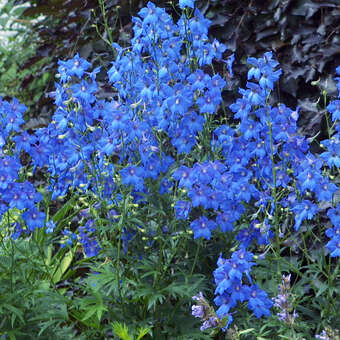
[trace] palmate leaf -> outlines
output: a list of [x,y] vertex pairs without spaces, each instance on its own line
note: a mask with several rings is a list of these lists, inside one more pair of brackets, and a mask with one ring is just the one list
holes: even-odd
[[158,303],[162,304],[166,297],[165,295],[155,289],[151,286],[147,286],[143,287],[139,287],[134,295],[135,298],[145,300],[147,303],[147,309],[149,310],[156,306],[157,302]]
[[113,332],[123,340],[133,340],[133,338],[129,335],[128,328],[126,325],[127,324],[122,324],[116,321],[112,324],[113,330]]
[[187,277],[179,275],[175,275],[175,276],[179,276],[163,290],[164,292],[165,293],[175,298],[180,297],[186,297],[191,299],[192,296],[203,286],[205,278],[204,275],[198,274],[194,275],[190,276],[192,277]]
[[[120,323],[116,321],[117,322],[112,323],[113,331],[113,332],[123,340],[133,340],[134,338],[129,334],[129,330],[126,324],[124,323]],[[141,339],[150,332],[150,328],[144,328],[142,327],[137,329],[137,337],[134,339],[139,340]]]
[[136,340],[140,340],[141,339],[150,332],[150,328],[139,328],[138,331],[138,335],[136,339]]
[[101,295],[98,291],[94,290],[91,291],[92,296],[89,296],[83,299],[83,303],[82,305],[83,309],[87,309],[86,313],[82,319],[82,321],[84,321],[90,318],[96,314],[97,317],[99,321],[100,321],[104,312],[107,311],[107,307],[105,306]]

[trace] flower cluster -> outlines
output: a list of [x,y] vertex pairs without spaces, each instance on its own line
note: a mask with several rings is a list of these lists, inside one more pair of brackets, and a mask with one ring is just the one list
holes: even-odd
[[273,299],[274,303],[274,308],[275,306],[281,310],[277,313],[278,319],[292,326],[294,322],[298,315],[293,308],[291,298],[291,288],[290,284],[291,274],[287,275],[288,276],[282,275],[282,283],[278,286],[279,291],[278,295]]
[[336,207],[328,210],[327,214],[334,226],[333,228],[330,228],[326,230],[326,235],[331,239],[326,245],[326,246],[330,252],[331,257],[340,257],[340,202]]
[[[333,169],[335,174],[338,173],[340,165],[340,124],[338,124],[340,117],[340,100],[334,100],[326,107],[332,116],[331,116],[333,123],[331,130],[334,128],[334,134],[328,139],[322,141],[321,144],[326,150],[326,151],[320,154],[320,159],[321,158],[328,164],[329,168]],[[326,245],[331,254],[332,257],[340,257],[340,202],[337,206],[328,210],[327,214],[334,227],[327,230],[326,235],[331,239]],[[338,77],[334,78],[337,82],[338,94],[338,98],[340,98],[340,65],[336,70]],[[328,196],[329,201],[332,200]],[[324,189],[328,189],[325,186]]]
[[[259,286],[254,283],[250,274],[254,258],[250,250],[255,243],[261,246],[268,245],[276,232],[282,234],[279,209],[285,209],[295,231],[299,231],[306,220],[312,220],[319,211],[318,201],[333,202],[327,214],[334,226],[325,231],[330,240],[326,245],[332,257],[340,257],[340,205],[333,201],[339,188],[327,174],[337,172],[340,165],[339,121],[340,113],[340,100],[333,101],[326,107],[332,116],[334,134],[321,143],[325,150],[318,158],[311,153],[308,140],[298,134],[297,123],[299,113],[282,104],[271,106],[270,96],[282,72],[271,51],[258,58],[248,58],[249,69],[247,87],[239,89],[240,97],[229,108],[234,114],[236,126],[222,125],[211,131],[211,116],[217,112],[222,101],[222,91],[226,84],[225,80],[208,67],[214,61],[226,63],[230,74],[234,57],[224,60],[225,46],[216,40],[209,41],[208,30],[211,23],[194,5],[194,0],[180,0],[179,4],[183,12],[177,23],[161,8],[150,2],[132,19],[134,36],[129,47],[124,48],[114,43],[117,55],[108,72],[109,83],[112,87],[112,98],[97,99],[98,84],[96,80],[100,67],[91,71],[92,65],[77,54],[71,59],[58,62],[58,81],[52,94],[56,107],[51,123],[31,134],[21,129],[26,108],[14,99],[11,103],[0,99],[0,216],[12,209],[20,211],[20,219],[13,224],[14,238],[46,226],[47,234],[59,231],[54,222],[49,220],[39,206],[42,196],[25,177],[19,155],[28,154],[34,175],[42,167],[50,180],[46,190],[54,201],[71,193],[93,198],[113,211],[117,211],[123,193],[131,196],[133,202],[147,204],[146,196],[150,194],[167,195],[174,193],[177,201],[173,203],[176,218],[187,221],[196,238],[211,239],[218,232],[235,234],[240,249],[232,253],[230,259],[219,258],[214,273],[216,314],[201,294],[194,298],[193,315],[203,320],[202,330],[218,326],[223,319],[226,327],[233,321],[230,310],[245,301],[256,317],[268,316],[273,303]],[[87,212],[83,212],[85,219],[76,230],[62,230],[66,246],[79,241],[88,257],[95,256],[101,250],[95,238],[95,222]],[[290,275],[284,278],[274,305],[281,309],[279,318],[292,324],[296,316],[288,301]],[[123,225],[120,235],[125,253],[129,240],[134,239],[135,231]],[[203,158],[199,157],[202,139],[209,140],[204,146],[210,148]],[[340,77],[336,79],[340,97]],[[241,219],[247,223],[239,227]],[[118,220],[109,218],[113,225]],[[340,66],[336,71],[340,75]]]
[[[50,126],[38,130],[36,134],[38,142],[29,152],[35,167],[47,166],[52,176],[50,186],[53,199],[64,195],[71,189],[83,192],[90,192],[112,205],[116,186],[120,183],[131,189],[135,198],[140,199],[139,193],[147,194],[149,190],[145,183],[161,179],[159,189],[160,194],[169,193],[173,185],[165,175],[175,159],[160,149],[159,140],[160,136],[168,140],[178,154],[188,154],[196,145],[198,133],[202,131],[207,115],[215,113],[222,99],[220,90],[225,86],[225,82],[218,74],[211,76],[199,68],[211,63],[213,58],[221,58],[226,47],[215,40],[211,44],[207,35],[210,21],[204,18],[198,9],[194,10],[191,17],[184,13],[176,24],[164,10],[149,2],[133,20],[134,37],[130,48],[123,48],[116,44],[117,56],[107,74],[115,92],[114,99],[108,100],[98,100],[95,95],[97,90],[96,75],[100,70],[88,71],[91,65],[77,54],[74,58],[66,61],[59,61],[59,81],[53,94],[57,108]],[[115,166],[108,159],[113,155],[117,158]],[[184,2],[181,7],[190,7],[194,2]],[[114,181],[119,173],[120,182]]]
[[[248,63],[252,66],[248,73],[248,79],[259,82],[247,82],[247,89],[239,89],[243,96],[229,107],[240,121],[236,129],[224,124],[214,130],[213,149],[221,155],[224,161],[197,163],[191,168],[183,166],[177,169],[173,175],[181,187],[185,188],[190,201],[180,200],[175,206],[177,218],[188,218],[191,207],[199,207],[215,212],[216,221],[203,216],[191,223],[195,238],[200,237],[210,239],[212,230],[219,224],[223,232],[233,230],[233,224],[242,217],[245,206],[252,205],[259,208],[256,214],[263,222],[253,220],[248,229],[243,229],[236,238],[247,248],[255,239],[260,244],[267,244],[273,235],[271,228],[274,213],[280,206],[290,210],[295,220],[294,230],[298,231],[304,220],[311,220],[319,210],[315,201],[332,201],[334,194],[340,189],[323,172],[327,164],[309,152],[309,142],[297,132],[298,109],[294,111],[282,104],[275,108],[267,104],[270,92],[282,72],[277,68],[278,64],[273,58],[272,52],[268,52],[261,58],[249,58]],[[334,136],[331,142],[339,146]],[[333,154],[339,154],[338,149]],[[268,215],[270,219],[263,218]]]
[[[39,210],[38,205],[42,200],[42,195],[37,191],[32,183],[24,178],[24,168],[20,160],[20,155],[22,150],[27,150],[34,139],[26,133],[21,133],[21,126],[24,122],[23,115],[27,108],[14,99],[10,102],[3,100],[0,96],[0,124],[1,128],[0,141],[0,217],[11,210],[15,209],[20,212],[21,219],[13,224],[14,230],[13,238],[18,238],[22,232],[30,233],[37,228],[41,228],[45,226],[45,214]],[[13,147],[12,139],[16,143]]]
[[202,163],[196,163],[192,169],[185,166],[179,167],[173,174],[173,178],[178,181],[179,187],[187,189],[187,195],[191,201],[178,201],[175,206],[176,216],[180,218],[183,217],[187,218],[192,207],[198,207],[215,212],[216,216],[215,220],[208,219],[205,215],[191,222],[190,226],[194,232],[194,238],[202,237],[206,239],[210,239],[212,230],[218,226],[222,232],[231,231],[233,228],[233,223],[241,216],[245,209],[242,205],[238,205],[233,196],[239,191],[236,186],[230,190],[226,190],[228,182],[232,181],[232,177],[227,172],[227,167],[220,161],[209,161]]
[[[219,307],[216,312],[217,316],[221,319],[229,315],[230,310],[236,306],[238,302],[248,301],[248,308],[253,311],[254,315],[259,318],[264,315],[269,316],[273,302],[267,297],[267,293],[260,289],[258,285],[254,284],[250,275],[251,267],[256,264],[252,262],[253,254],[241,248],[233,253],[230,259],[225,259],[220,256],[217,262],[218,267],[214,272],[214,277],[216,285],[215,295],[217,295],[214,300],[215,304]],[[250,285],[245,284],[246,278],[249,280]]]
[[327,328],[320,333],[322,334],[315,335],[316,340],[317,339],[326,340],[339,340],[339,331],[336,329],[334,330],[328,327],[329,328]]
[[[203,295],[201,291],[197,296],[193,296],[192,298],[197,304],[192,306],[192,315],[197,318],[201,319],[203,322],[202,326],[201,326],[200,330],[203,331],[209,328],[214,328],[216,327],[223,322],[216,314],[214,310],[209,304],[207,300],[206,300]],[[232,323],[232,316],[230,315],[227,321],[228,326],[231,321]]]
[[[240,121],[235,131],[228,126],[216,128],[213,146],[220,151],[225,159],[225,163],[234,175],[233,180],[249,196],[240,198],[247,203],[252,199],[255,206],[258,206],[261,213],[268,212],[272,215],[279,205],[288,208],[294,214],[295,222],[294,229],[298,230],[304,220],[313,218],[318,211],[318,207],[309,197],[314,197],[318,200],[331,201],[338,187],[321,173],[324,163],[309,152],[309,145],[305,138],[298,135],[297,128],[298,110],[294,111],[281,104],[277,107],[272,107],[267,104],[269,94],[280,75],[280,70],[275,70],[278,64],[273,58],[272,53],[268,52],[260,59],[248,58],[248,63],[252,65],[248,73],[248,80],[255,79],[259,83],[247,82],[247,89],[241,89],[240,93],[244,95],[229,107]],[[277,193],[285,193],[279,201]],[[245,173],[244,180],[238,173]],[[250,228],[249,233],[254,234]]]

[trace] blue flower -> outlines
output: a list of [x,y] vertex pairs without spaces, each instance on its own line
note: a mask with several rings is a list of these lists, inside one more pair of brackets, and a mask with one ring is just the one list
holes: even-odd
[[340,100],[335,100],[331,102],[330,103],[327,107],[327,109],[332,115],[332,119],[333,121],[337,120],[335,119],[340,120]]
[[200,112],[203,113],[208,113],[213,114],[216,112],[217,108],[221,101],[221,97],[220,96],[216,96],[213,91],[207,91],[204,95],[203,97],[199,97],[196,102],[199,107]]
[[270,310],[273,304],[273,302],[266,296],[268,296],[266,292],[262,290],[255,284],[256,285],[254,285],[250,287],[244,287],[244,289],[247,294],[248,303],[248,307],[253,311],[255,316],[259,318],[263,316],[270,316]]
[[74,58],[64,61],[59,60],[58,62],[59,68],[58,66],[58,71],[61,77],[61,82],[63,83],[67,81],[68,81],[69,77],[76,76],[81,79],[87,69],[92,65],[84,59],[80,57],[78,53],[74,56]]
[[234,61],[235,61],[235,57],[234,53],[230,55],[227,60],[223,60],[223,58],[221,61],[226,63],[228,69],[229,77],[233,77],[234,76],[233,69],[232,69]]
[[340,257],[340,235],[337,235],[331,239],[326,245],[326,246],[330,252],[331,257]]
[[166,178],[163,178],[161,181],[160,185],[160,189],[159,190],[160,194],[170,193],[171,189],[173,186],[173,182]]
[[55,222],[51,220],[47,222],[46,221],[45,227],[46,225],[46,233],[52,233],[54,230],[56,226]]
[[36,141],[36,137],[33,135],[28,134],[27,131],[23,131],[23,132],[13,137],[14,142],[15,140],[16,145],[16,149],[20,151],[23,150],[29,153],[29,152],[31,148],[31,144],[34,144]]
[[312,191],[314,191],[317,187],[320,180],[322,180],[322,177],[319,172],[310,167],[304,167],[306,168],[302,171],[301,171],[297,177],[297,178],[300,183],[301,187],[301,191],[304,192],[308,189]]
[[326,148],[328,150],[327,151],[320,154],[320,158],[321,158],[327,163],[329,167],[335,166],[336,167],[340,167],[340,143],[339,139],[336,134],[329,140],[325,140],[321,141],[321,146]]
[[236,306],[236,303],[227,293],[219,295],[214,299],[215,304],[219,307],[216,312],[217,316],[221,319],[222,319],[229,314],[230,309]]
[[159,18],[165,11],[165,10],[155,6],[155,4],[150,1],[147,3],[147,7],[142,8],[139,12],[139,16],[143,18],[143,25],[154,24],[156,24],[159,19]]
[[217,227],[216,223],[212,220],[208,220],[207,216],[202,216],[202,217],[193,221],[190,225],[191,228],[194,232],[194,239],[196,239],[202,237],[208,240],[210,240],[211,236],[211,230],[215,229]]
[[314,191],[318,200],[320,201],[324,200],[325,201],[331,202],[333,198],[333,196],[339,189],[337,185],[331,182],[328,179],[324,178],[318,183]]
[[30,231],[34,231],[37,228],[41,228],[45,226],[45,217],[46,217],[44,213],[39,211],[38,210],[35,206],[27,211],[25,211],[22,215],[23,218],[27,226]]
[[234,219],[233,214],[230,210],[230,212],[226,211],[228,212],[219,213],[217,216],[216,221],[222,231],[223,232],[232,231],[233,229],[233,224],[235,221],[235,217]]
[[333,225],[336,227],[340,226],[340,203],[334,208],[332,208],[327,211],[327,215],[330,219]]
[[178,201],[177,201],[174,207],[175,211],[176,218],[186,220],[191,210],[191,202],[187,201],[180,200]]
[[174,136],[171,140],[172,144],[176,147],[178,154],[183,154],[181,153],[189,154],[193,147],[195,146],[196,142],[196,138],[195,134],[191,133],[189,129],[185,128],[183,129],[179,129],[177,130],[175,135]]
[[194,182],[193,176],[191,174],[191,169],[187,167],[182,165],[173,173],[173,177],[174,179],[179,181],[179,187],[182,187],[191,188]]
[[182,15],[182,17],[179,22],[180,27],[182,31],[180,32],[185,36],[188,28],[186,27],[188,26],[193,37],[198,36],[201,42],[205,40],[204,38],[207,37],[209,26],[210,28],[211,22],[209,19],[205,18],[203,14],[196,8],[195,7],[193,16],[187,23],[187,18]]
[[194,91],[198,90],[203,91],[207,86],[208,85],[211,78],[208,74],[204,73],[201,69],[197,69],[196,71],[190,74],[187,78],[187,80],[191,85],[192,90]]
[[201,205],[202,207],[207,208],[208,208],[209,204],[209,196],[212,192],[212,190],[209,186],[203,185],[201,185],[189,190],[188,195],[192,202],[193,207],[197,207]]
[[132,185],[137,190],[142,190],[144,182],[144,172],[142,168],[137,166],[128,166],[120,171],[120,172],[122,179],[122,183],[127,186]]
[[79,83],[75,84],[71,86],[71,88],[73,92],[73,96],[78,99],[81,103],[93,103],[96,99],[94,95],[94,94],[97,90],[97,85],[94,81],[90,83],[84,80],[83,80]]
[[8,133],[12,131],[20,132],[20,126],[25,122],[21,115],[21,114],[18,113],[13,111],[7,114],[6,121],[7,123],[5,129]]
[[295,225],[294,227],[296,231],[299,230],[301,224],[303,220],[307,219],[311,220],[318,210],[318,207],[310,201],[308,200],[302,200],[301,203],[298,203],[294,205],[291,209],[295,214]]
[[184,7],[188,7],[193,9],[194,8],[194,4],[195,0],[179,0],[179,6],[182,10]]

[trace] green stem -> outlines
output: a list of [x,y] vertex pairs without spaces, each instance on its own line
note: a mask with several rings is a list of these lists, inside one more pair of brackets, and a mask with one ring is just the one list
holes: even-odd
[[201,240],[199,240],[196,250],[195,255],[194,261],[191,269],[189,277],[191,277],[192,276],[198,260],[199,250],[200,250]]
[[272,195],[274,199],[274,220],[275,228],[276,246],[277,268],[278,276],[280,277],[281,276],[280,259],[279,261],[280,253],[280,236],[279,238],[280,231],[278,213],[277,205],[277,201],[278,195],[277,197],[276,169],[274,159],[274,149],[272,131],[272,125],[270,121],[269,110],[269,108],[267,108],[267,123],[269,130],[270,144],[270,148],[271,152],[270,157],[271,160],[273,181]]
[[98,0],[101,12],[102,13],[105,30],[107,32],[109,43],[112,46],[113,41],[112,32],[108,24],[106,13],[105,4],[105,0]]

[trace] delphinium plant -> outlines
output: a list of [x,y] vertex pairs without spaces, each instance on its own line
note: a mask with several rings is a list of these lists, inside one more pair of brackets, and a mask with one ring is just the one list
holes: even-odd
[[[247,58],[251,67],[248,73],[247,89],[240,89],[241,98],[229,107],[240,121],[234,129],[227,125],[218,127],[214,132],[213,146],[224,159],[223,179],[225,191],[215,195],[221,199],[217,218],[226,215],[220,226],[234,232],[239,243],[239,250],[233,252],[230,260],[219,258],[214,275],[216,286],[214,303],[219,306],[216,312],[220,320],[229,314],[228,325],[234,314],[229,312],[238,304],[248,300],[248,306],[257,318],[268,314],[272,305],[266,293],[253,284],[250,274],[250,269],[255,263],[250,261],[255,256],[247,251],[257,245],[257,249],[262,250],[258,257],[262,265],[268,269],[264,280],[268,282],[279,279],[283,272],[294,272],[297,291],[323,297],[328,306],[321,311],[334,325],[339,322],[337,293],[339,285],[339,264],[337,260],[340,245],[337,230],[339,223],[337,217],[340,205],[338,193],[339,168],[335,163],[339,161],[339,143],[337,118],[338,100],[331,102],[328,106],[333,124],[329,129],[330,139],[322,142],[323,147],[330,148],[319,156],[310,153],[310,141],[299,135],[297,130],[298,110],[294,111],[281,104],[275,107],[270,100],[270,95],[281,73],[271,52],[267,52],[262,59]],[[278,319],[282,321],[281,328],[284,336],[286,327],[290,338],[301,338],[313,318],[313,313],[300,316],[299,327],[294,322],[298,315],[288,301],[279,300],[288,298],[280,287],[274,306],[279,308]],[[327,214],[334,228],[323,229],[319,213],[323,206],[328,208]],[[207,181],[214,191],[217,187],[215,181]],[[223,212],[223,205],[230,199],[230,206]],[[294,300],[296,304],[307,300],[301,297]],[[312,325],[318,328],[320,321],[314,320]],[[195,182],[193,187],[201,186],[202,180]],[[197,234],[197,237],[210,237],[210,234]],[[237,261],[239,251],[242,255],[242,262]],[[295,307],[306,312],[303,305]],[[195,167],[190,172],[195,179]],[[332,238],[327,244],[325,236]],[[230,207],[237,202],[237,208]],[[252,284],[250,290],[246,283]],[[292,316],[286,313],[293,311]],[[270,328],[271,322],[266,327]]]
[[[99,338],[151,336],[156,339],[196,339],[223,338],[228,328],[237,326],[237,336],[303,338],[339,323],[337,294],[339,287],[339,199],[337,195],[339,174],[339,101],[335,100],[328,105],[332,123],[329,127],[329,138],[321,143],[325,150],[319,157],[310,151],[310,141],[298,134],[298,111],[274,102],[272,95],[282,72],[272,52],[247,60],[250,67],[246,88],[238,90],[242,97],[229,107],[235,118],[230,124],[221,122],[222,92],[227,80],[215,72],[214,63],[224,68],[231,75],[234,56],[230,56],[225,45],[208,38],[209,22],[194,5],[194,1],[178,2],[182,13],[176,24],[167,12],[150,2],[132,19],[134,35],[130,46],[124,48],[114,43],[116,57],[108,71],[108,80],[113,89],[111,99],[97,99],[97,73],[102,72],[77,54],[72,59],[59,61],[56,89],[52,94],[56,107],[51,123],[30,133],[22,130],[24,106],[15,101],[0,101],[3,130],[1,162],[3,169],[0,180],[2,223],[1,240],[3,260],[10,261],[10,270],[4,268],[3,290],[18,298],[34,297],[22,307],[3,298],[0,306],[7,314],[0,326],[1,332],[9,336],[43,336]],[[17,275],[17,268],[26,268],[26,275]],[[24,285],[28,276],[31,291]]]

